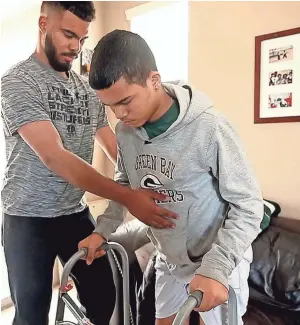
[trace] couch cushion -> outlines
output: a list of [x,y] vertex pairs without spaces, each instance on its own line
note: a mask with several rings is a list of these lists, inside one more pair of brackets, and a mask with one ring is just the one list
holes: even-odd
[[296,311],[300,311],[300,234],[291,232],[275,226],[271,226],[254,241],[253,246],[254,259],[251,267],[249,280],[250,292],[250,298],[259,301],[263,304],[274,306],[287,310]]

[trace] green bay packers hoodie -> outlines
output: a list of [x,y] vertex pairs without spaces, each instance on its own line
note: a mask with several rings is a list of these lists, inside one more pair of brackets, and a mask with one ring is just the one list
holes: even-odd
[[[181,83],[167,83],[163,85],[167,92],[178,100],[180,111],[178,118],[166,132],[150,140],[144,128],[134,128],[119,122],[116,128],[118,147],[118,156],[115,176],[115,180],[121,184],[137,188],[151,189],[167,195],[169,200],[157,203],[179,215],[175,229],[156,229],[149,226],[147,234],[166,262],[174,276],[188,281],[194,273],[213,278],[228,287],[228,278],[232,271],[242,258],[245,252],[260,231],[260,225],[263,214],[263,203],[261,193],[245,154],[244,150],[236,133],[226,118],[215,110],[210,100],[198,90]],[[124,207],[110,200],[103,215],[98,217],[95,231],[107,238],[124,220]]]

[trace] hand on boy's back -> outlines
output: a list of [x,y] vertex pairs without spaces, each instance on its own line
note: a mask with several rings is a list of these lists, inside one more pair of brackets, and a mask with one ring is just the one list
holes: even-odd
[[168,218],[176,219],[178,218],[177,214],[166,209],[156,204],[155,200],[159,201],[163,201],[167,200],[167,196],[164,195],[151,190],[141,189],[136,189],[131,192],[129,197],[126,197],[125,201],[125,205],[129,212],[145,224],[152,227],[161,229],[164,228],[173,228],[176,226]]
[[93,260],[102,256],[106,253],[102,250],[97,251],[97,250],[105,241],[105,240],[100,234],[96,233],[92,233],[90,236],[81,241],[78,245],[78,249],[84,248],[88,248],[88,254],[86,258],[86,262],[88,265],[92,264]]
[[224,285],[217,281],[213,279],[199,275],[195,275],[190,284],[189,289],[190,293],[194,292],[195,290],[199,290],[203,292],[203,298],[200,306],[195,310],[202,312],[208,311],[224,303],[228,300],[228,289]]

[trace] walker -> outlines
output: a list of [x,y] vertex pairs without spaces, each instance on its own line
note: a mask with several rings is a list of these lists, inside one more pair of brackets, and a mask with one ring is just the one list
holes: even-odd
[[[68,262],[64,266],[61,280],[55,325],[93,325],[80,308],[77,306],[68,293],[68,291],[72,289],[72,285],[68,284],[69,275],[74,265],[81,259],[86,257],[88,252],[87,248],[83,248],[73,255]],[[124,325],[131,325],[129,289],[129,263],[127,254],[124,248],[120,244],[112,242],[107,242],[102,245],[100,249],[107,252],[114,276],[118,273],[117,269],[119,268],[117,257],[113,256],[113,250],[118,251],[121,257],[122,263],[122,270],[119,269],[123,279],[123,299],[124,321]],[[202,291],[196,291],[191,293],[185,303],[180,309],[173,322],[173,325],[183,325],[193,309],[199,307],[201,303],[203,295]],[[228,311],[229,325],[238,325],[237,314],[237,302],[235,293],[233,289],[229,286],[229,294]],[[63,320],[64,316],[65,306],[67,306],[78,322],[77,324],[72,322]]]
[[[86,257],[88,252],[88,248],[82,248],[71,257],[65,265],[63,269],[59,293],[55,325],[94,325],[86,316],[73,300],[67,292],[72,289],[72,285],[68,284],[69,276],[74,265],[81,259]],[[123,279],[123,299],[124,321],[124,325],[130,325],[130,309],[129,286],[129,266],[128,257],[126,251],[120,244],[112,242],[106,242],[99,248],[107,253],[111,266],[114,275],[118,273],[117,268],[119,267],[117,259],[113,254],[113,250],[119,252],[122,262],[122,270],[118,270],[121,272]],[[66,305],[76,319],[78,323],[76,324],[72,322],[63,320],[64,316],[65,307]]]
[[[184,325],[186,320],[195,307],[196,308],[200,306],[203,297],[203,293],[200,291],[194,291],[194,292],[190,294],[184,305],[181,307],[174,320],[172,324],[173,325]],[[238,325],[237,312],[237,301],[235,293],[232,287],[229,286],[229,290],[228,313],[228,325]]]

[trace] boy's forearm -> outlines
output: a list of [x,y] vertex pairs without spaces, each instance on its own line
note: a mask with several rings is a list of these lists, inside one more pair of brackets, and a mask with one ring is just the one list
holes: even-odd
[[94,194],[117,202],[123,205],[127,205],[125,204],[128,195],[132,190],[128,187],[122,186],[110,179],[105,177],[90,165],[74,154],[62,148],[56,155],[55,159],[50,159],[46,164],[47,167],[68,182],[74,186]]
[[257,181],[253,171],[249,163],[244,149],[239,137],[229,122],[224,117],[218,117],[213,128],[212,127],[206,154],[206,165],[211,169],[212,173],[218,181],[218,186],[222,199],[229,204],[227,216],[219,230],[210,250],[203,257],[201,266],[196,273],[215,279],[228,287],[228,277],[244,256],[244,254],[258,234],[260,230],[260,224],[263,217],[263,204],[262,195]]
[[99,234],[107,240],[111,234],[115,232],[117,229],[123,222],[125,218],[127,210],[120,204],[113,201],[109,201],[107,206],[105,210],[97,219],[97,224],[94,231],[95,232]]
[[116,232],[112,233],[108,238],[108,240],[116,242],[120,244],[125,248],[127,252],[133,253],[151,241],[147,235],[149,227],[137,219],[133,219],[123,224],[118,228]]
[[233,269],[237,266],[247,250],[258,235],[263,214],[263,200],[258,196],[251,199],[253,200],[248,199],[241,203],[241,207],[235,206],[231,206],[230,210],[223,226],[219,229],[216,240],[214,242],[211,249],[203,256],[201,267],[197,270],[197,274],[212,278],[228,287],[228,279]]

